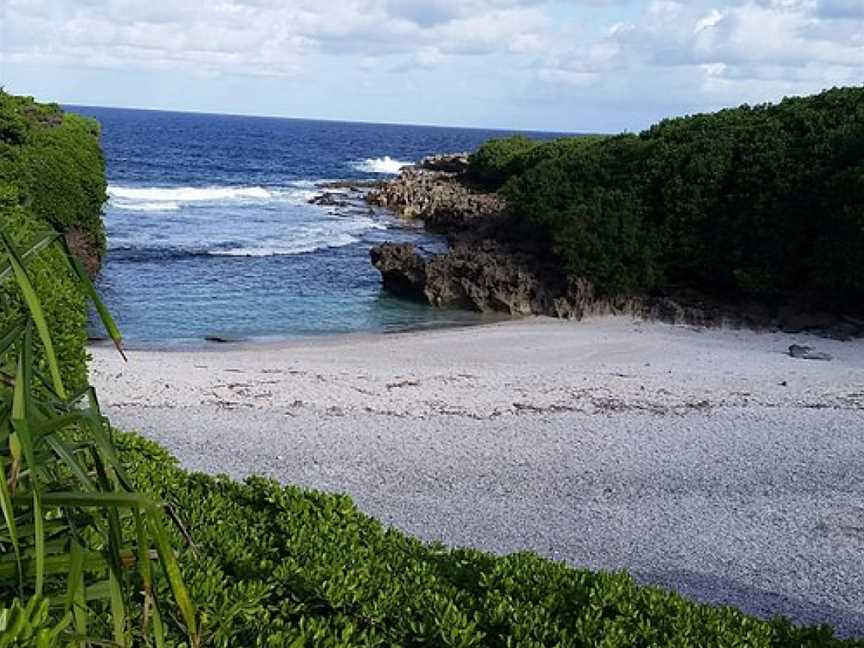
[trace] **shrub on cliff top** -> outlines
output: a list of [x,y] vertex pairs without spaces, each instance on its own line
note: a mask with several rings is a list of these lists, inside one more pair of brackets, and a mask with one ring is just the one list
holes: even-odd
[[829,90],[814,97],[787,99],[776,105],[748,106],[702,115],[666,120],[638,135],[624,135],[561,150],[511,176],[504,190],[509,206],[562,261],[565,271],[593,279],[601,290],[613,292],[655,289],[671,283],[734,297],[774,301],[794,300],[820,306],[861,310],[864,298],[864,172],[864,87]]
[[492,189],[497,189],[510,177],[523,171],[522,158],[537,145],[535,141],[521,135],[503,139],[492,139],[483,144],[469,158],[469,165],[467,171],[468,177],[475,182]]
[[16,187],[19,203],[33,218],[49,224],[61,233],[75,231],[87,238],[98,255],[104,254],[105,236],[100,212],[106,196],[104,160],[99,142],[99,126],[95,120],[64,112],[55,104],[39,104],[31,98],[13,96],[0,91],[0,184]]
[[[12,96],[0,91],[0,228],[22,249],[53,227],[61,232],[74,231],[89,240],[98,252],[104,249],[105,238],[101,215],[106,185],[103,159],[98,140],[98,127],[94,121],[62,112],[55,104],[39,104],[29,98]],[[55,346],[64,378],[72,388],[86,384],[85,323],[86,319],[85,302],[69,272],[67,264],[55,250],[49,250],[33,262],[32,270],[34,286],[42,303],[53,332]],[[9,281],[0,283],[0,331],[25,313],[24,304],[17,289]]]

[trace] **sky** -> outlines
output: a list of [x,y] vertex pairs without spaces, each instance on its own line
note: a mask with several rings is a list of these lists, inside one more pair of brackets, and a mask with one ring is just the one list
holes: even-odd
[[363,121],[588,132],[639,131],[659,118],[812,93],[831,86],[864,84],[864,0],[108,0],[0,0],[0,84],[11,92],[61,103]]

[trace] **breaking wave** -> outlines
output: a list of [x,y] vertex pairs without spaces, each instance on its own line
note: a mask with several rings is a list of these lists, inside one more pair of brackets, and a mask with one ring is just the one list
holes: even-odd
[[271,198],[271,192],[259,186],[245,187],[140,187],[108,186],[108,193],[111,198],[126,202],[130,201],[143,202],[152,204],[163,203],[213,202],[229,200],[242,200],[247,199],[266,200]]
[[401,161],[387,156],[380,158],[369,158],[354,164],[353,167],[357,170],[369,173],[390,174],[394,175],[399,173],[402,167],[411,165],[412,162]]

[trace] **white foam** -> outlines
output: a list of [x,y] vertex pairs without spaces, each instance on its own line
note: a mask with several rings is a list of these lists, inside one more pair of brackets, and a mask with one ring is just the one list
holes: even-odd
[[253,247],[243,247],[208,250],[207,254],[217,256],[260,257],[295,255],[328,248],[342,247],[356,243],[359,239],[347,234],[341,234],[330,240],[318,242],[299,243],[292,245],[285,245]]
[[108,186],[108,193],[111,198],[126,201],[138,201],[148,203],[168,202],[173,203],[204,202],[211,202],[229,200],[242,200],[247,199],[266,200],[271,198],[271,193],[260,186],[244,187],[174,187],[170,188],[160,187],[138,187]]
[[389,156],[385,156],[382,158],[369,158],[352,166],[356,169],[365,172],[371,173],[392,174],[398,174],[402,167],[411,165],[413,163],[394,159]]
[[114,204],[117,208],[125,210],[134,211],[156,212],[177,211],[180,209],[180,203],[168,201],[160,202],[143,202],[139,203],[126,201],[115,201]]

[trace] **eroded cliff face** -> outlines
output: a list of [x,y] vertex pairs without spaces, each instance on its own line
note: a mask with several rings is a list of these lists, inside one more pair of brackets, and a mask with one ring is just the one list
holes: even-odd
[[864,320],[824,313],[809,313],[793,305],[772,309],[760,304],[732,304],[684,290],[656,294],[602,295],[588,279],[566,275],[559,260],[550,257],[532,242],[521,239],[505,203],[499,195],[478,190],[466,178],[467,158],[466,154],[434,156],[402,171],[398,177],[370,191],[366,198],[369,203],[391,209],[404,218],[421,221],[431,230],[448,235],[452,247],[448,252],[429,257],[408,244],[385,243],[370,250],[372,264],[381,272],[384,289],[395,295],[441,307],[456,307],[484,312],[495,311],[518,315],[543,315],[573,319],[612,314],[622,314],[680,324],[707,326],[744,326],[757,329],[779,329],[789,332],[811,331],[843,339],[864,335]]
[[73,226],[63,233],[65,239],[71,251],[81,263],[89,276],[94,279],[101,269],[103,258],[103,251],[94,233],[86,230],[80,227]]

